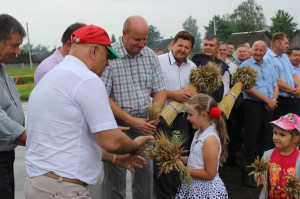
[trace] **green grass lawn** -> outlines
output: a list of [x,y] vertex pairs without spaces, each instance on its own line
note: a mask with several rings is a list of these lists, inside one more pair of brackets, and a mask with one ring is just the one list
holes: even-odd
[[[35,66],[31,71],[30,66],[25,66],[21,68],[10,68],[5,71],[8,73],[6,74],[15,76],[20,75],[33,75],[36,68]],[[21,100],[28,100],[31,92],[32,91],[34,87],[32,86],[26,86],[22,87],[17,87],[18,90],[20,95]],[[22,77],[18,79],[17,85],[26,84],[34,84],[34,78],[32,77]],[[15,81],[15,78],[14,79]]]

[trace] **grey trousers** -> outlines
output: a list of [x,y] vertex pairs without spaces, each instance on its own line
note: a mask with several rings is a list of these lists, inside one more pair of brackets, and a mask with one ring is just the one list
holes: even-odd
[[[135,168],[135,173],[131,173],[132,184],[126,185],[126,175],[127,169],[115,166],[110,163],[103,162],[104,168],[104,181],[105,199],[126,199],[126,186],[130,186],[131,186],[132,190],[132,199],[153,199],[153,161],[147,158],[147,164],[141,169]],[[131,130],[125,132],[129,137],[133,139],[137,137],[143,135],[139,132],[131,129]],[[127,126],[127,125],[119,121],[118,122],[118,126]],[[139,155],[145,157],[144,153]]]
[[24,194],[26,199],[48,199],[52,198],[59,199],[66,199],[64,198],[73,199],[91,199],[88,188],[84,186],[77,184],[63,181],[59,179],[56,179],[48,177],[43,175],[31,178],[26,174],[24,185]]

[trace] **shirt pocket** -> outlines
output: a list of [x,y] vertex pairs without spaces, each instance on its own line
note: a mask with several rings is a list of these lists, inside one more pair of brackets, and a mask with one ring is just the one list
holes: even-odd
[[140,75],[140,81],[142,88],[146,88],[148,89],[152,88],[152,71],[150,67],[145,67],[143,71]]

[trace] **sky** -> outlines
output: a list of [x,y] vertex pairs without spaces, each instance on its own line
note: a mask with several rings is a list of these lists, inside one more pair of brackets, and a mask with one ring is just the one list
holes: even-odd
[[[170,38],[183,29],[182,25],[189,16],[193,16],[197,20],[197,24],[202,38],[205,33],[204,25],[206,27],[214,15],[220,15],[231,14],[244,0],[149,0],[71,0],[52,0],[48,1],[42,0],[0,0],[0,13],[4,13],[9,14],[16,18],[26,28],[28,22],[28,26],[30,43],[35,46],[39,44],[47,46],[49,51],[61,45],[60,39],[63,33],[68,26],[73,23],[78,22],[97,25],[105,29],[109,35],[115,34],[116,38],[121,36],[123,24],[127,17],[134,15],[141,15],[147,20],[148,24],[156,26],[164,38]],[[271,25],[271,19],[275,14],[277,10],[282,9],[294,17],[294,22],[298,23],[297,29],[300,29],[300,0],[256,0],[257,4],[261,6],[267,21],[267,25]],[[27,43],[28,38],[26,36],[23,43]]]

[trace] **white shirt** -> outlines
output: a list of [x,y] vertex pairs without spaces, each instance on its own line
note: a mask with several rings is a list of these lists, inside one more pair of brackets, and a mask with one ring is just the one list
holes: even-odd
[[224,85],[224,89],[223,98],[227,95],[225,94],[228,94],[230,90],[230,75],[228,71],[225,71],[225,72],[222,77],[222,81]]
[[100,175],[101,167],[102,149],[98,144],[94,133],[106,130],[118,128],[110,107],[104,84],[98,76],[87,68],[85,64],[75,57],[68,55],[65,59],[46,75],[41,80],[31,93],[28,105],[26,155],[25,153],[27,171],[30,177],[39,176],[51,171],[60,176],[74,179],[78,179],[89,184],[97,184]]
[[[166,89],[168,91],[175,91],[180,89],[183,87],[187,87],[190,83],[190,73],[192,69],[196,68],[196,66],[193,62],[188,59],[179,67],[177,64],[175,59],[172,53],[172,51],[169,51],[171,52],[158,56],[159,61],[162,68],[163,73],[165,81]],[[173,99],[167,99],[165,104],[167,105],[170,101],[173,101]],[[186,112],[186,109],[183,109],[182,112]]]

